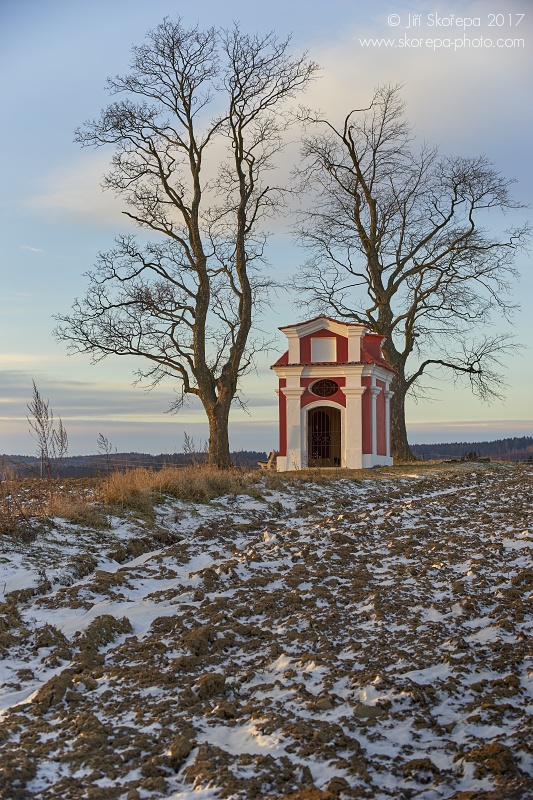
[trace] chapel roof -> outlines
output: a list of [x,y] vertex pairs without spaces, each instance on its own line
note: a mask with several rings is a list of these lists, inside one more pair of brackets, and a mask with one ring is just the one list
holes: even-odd
[[312,323],[322,319],[327,322],[336,323],[334,324],[350,327],[356,327],[360,328],[365,326],[358,323],[354,323],[336,319],[331,317],[321,314],[313,318],[297,323],[280,327],[279,328],[280,331],[284,331],[290,329],[297,328],[308,325]]
[[379,365],[392,372],[395,372],[394,368],[383,358],[372,355],[364,348],[364,338],[361,347],[361,360],[354,362],[303,362],[289,363],[288,356],[288,350],[283,353],[280,357],[271,367],[272,370],[277,367],[288,366],[345,366],[367,364],[373,363]]

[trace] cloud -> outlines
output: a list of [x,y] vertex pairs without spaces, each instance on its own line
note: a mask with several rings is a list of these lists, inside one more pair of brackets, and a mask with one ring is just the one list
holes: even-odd
[[25,364],[50,361],[50,356],[44,354],[40,355],[24,353],[0,353],[0,364]]
[[82,221],[88,224],[95,223],[112,226],[128,224],[125,217],[121,213],[125,207],[124,202],[119,200],[109,191],[104,191],[101,187],[102,177],[109,169],[111,155],[107,153],[85,153],[75,162],[66,167],[62,167],[44,176],[42,180],[43,188],[35,194],[27,198],[24,203],[27,208],[45,215],[51,220],[62,222]]
[[[470,155],[489,150],[489,156],[511,156],[509,145],[511,131],[522,130],[531,116],[531,105],[526,103],[531,22],[524,18],[519,27],[500,29],[489,26],[491,9],[484,0],[454,6],[453,2],[447,3],[446,16],[479,18],[480,26],[467,29],[429,26],[429,13],[435,10],[427,3],[421,2],[421,27],[407,29],[410,8],[401,2],[394,10],[401,23],[396,27],[389,26],[385,12],[377,13],[371,22],[347,25],[343,38],[312,47],[313,56],[323,68],[322,77],[313,84],[305,98],[305,104],[323,109],[330,119],[340,125],[350,109],[365,106],[371,100],[374,86],[384,83],[403,83],[408,116],[420,138],[443,144],[443,149]],[[524,46],[498,48],[495,43],[502,37],[524,38]],[[526,139],[521,135],[513,137],[513,143],[525,158]],[[522,11],[514,1],[506,5],[506,24],[509,16],[516,22],[514,11]],[[444,42],[450,39],[450,46],[434,50],[426,42],[440,38]],[[422,41],[423,46],[399,47],[397,42],[401,39]],[[455,39],[471,40],[471,45],[454,49]],[[371,38],[383,41],[364,46],[361,41]],[[480,39],[493,46],[476,46],[472,43]],[[393,46],[384,46],[384,39],[396,42]]]
[[[199,442],[208,438],[208,426],[205,414],[199,403],[194,401],[175,415],[164,414],[173,396],[171,385],[161,386],[148,393],[130,385],[103,381],[89,381],[66,379],[48,379],[38,375],[37,386],[44,399],[48,400],[56,418],[61,417],[69,435],[70,453],[95,453],[98,433],[103,432],[120,450],[156,453],[181,450],[184,429]],[[0,452],[23,454],[34,453],[34,443],[28,433],[27,404],[31,397],[31,376],[23,370],[5,370],[0,373],[0,422],[2,430]],[[231,446],[235,449],[273,449],[277,440],[277,420],[272,419],[272,409],[261,406],[254,408],[254,419],[241,419],[244,415],[236,410],[231,416]]]
[[42,248],[37,248],[25,245],[21,245],[20,248],[31,252],[38,253],[43,253],[45,252]]

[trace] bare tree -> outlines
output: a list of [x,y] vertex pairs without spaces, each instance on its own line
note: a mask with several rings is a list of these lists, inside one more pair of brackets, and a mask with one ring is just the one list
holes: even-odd
[[[267,235],[263,221],[277,211],[283,198],[283,187],[265,182],[283,145],[283,133],[289,123],[284,103],[307,85],[317,67],[305,57],[291,58],[288,39],[279,42],[273,34],[263,37],[243,35],[237,26],[228,31],[188,29],[168,19],[147,35],[148,43],[134,48],[130,75],[108,80],[112,94],[126,95],[77,132],[77,140],[85,146],[115,145],[113,167],[104,184],[124,198],[129,206],[126,216],[159,235],[157,241],[142,248],[131,235],[118,238],[114,249],[99,256],[97,269],[90,274],[87,296],[75,303],[72,315],[59,316],[58,337],[69,342],[74,351],[91,353],[95,362],[110,354],[142,356],[149,363],[136,374],[153,386],[167,376],[179,380],[181,392],[173,408],[179,408],[187,395],[198,396],[206,412],[210,427],[209,460],[223,469],[229,465],[228,421],[231,404],[238,395],[240,377],[253,366],[255,353],[267,345],[263,338],[250,339],[253,319],[270,281],[260,271]],[[208,118],[209,105],[214,107],[215,118]]]
[[97,445],[98,455],[105,456],[106,470],[109,471],[111,470],[111,456],[113,453],[117,454],[117,449],[106,436],[101,433],[98,433],[97,441]]
[[57,465],[57,472],[59,478],[61,476],[64,458],[67,456],[68,450],[68,435],[61,418],[59,416],[58,421],[58,427],[53,432],[53,440],[52,445],[54,458]]
[[208,456],[208,442],[206,441],[203,446],[201,441],[198,448],[193,437],[188,435],[188,433],[184,430],[183,449],[183,455],[184,453],[186,463],[195,466],[206,463]]
[[436,148],[425,145],[415,152],[398,85],[378,88],[369,107],[349,112],[339,128],[310,110],[302,110],[302,118],[312,133],[304,140],[300,177],[308,194],[307,209],[301,213],[297,234],[311,254],[298,282],[307,299],[319,311],[362,324],[386,338],[384,353],[396,372],[391,410],[392,452],[397,458],[411,458],[405,426],[405,398],[408,392],[423,392],[421,376],[467,378],[475,394],[485,400],[498,395],[502,386],[501,359],[513,346],[510,337],[483,331],[495,312],[506,317],[514,310],[509,295],[515,257],[528,241],[529,226],[513,227],[500,234],[484,228],[490,212],[523,208],[511,198],[509,188],[515,182],[502,177],[486,158],[441,157]]
[[50,480],[52,476],[54,461],[56,464],[59,478],[61,476],[62,462],[68,451],[68,438],[66,430],[60,417],[56,426],[53,411],[50,406],[49,400],[44,400],[33,380],[33,389],[32,400],[27,406],[31,416],[27,417],[31,434],[37,442],[38,448],[38,456],[40,460],[40,472],[41,478],[45,477]]

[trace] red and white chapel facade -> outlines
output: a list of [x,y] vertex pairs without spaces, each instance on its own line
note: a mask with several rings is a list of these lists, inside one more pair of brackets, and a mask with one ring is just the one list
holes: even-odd
[[278,471],[288,471],[311,467],[339,467],[354,469],[393,464],[390,452],[390,386],[395,371],[384,359],[381,347],[385,337],[371,333],[362,325],[341,322],[322,315],[308,321],[280,328],[288,340],[288,349],[272,367],[279,379],[279,407],[280,439],[277,467]]

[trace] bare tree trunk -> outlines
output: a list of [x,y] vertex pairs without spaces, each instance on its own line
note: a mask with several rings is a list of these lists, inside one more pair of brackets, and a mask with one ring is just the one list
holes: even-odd
[[228,425],[229,419],[229,405],[216,403],[211,409],[206,409],[209,422],[209,464],[220,469],[228,469],[231,465],[229,445]]
[[[409,384],[405,377],[405,355],[398,351],[391,336],[383,342],[383,353],[396,372],[391,384],[391,389],[393,393],[390,404],[390,422],[391,454],[394,459],[400,461],[412,461],[417,460],[411,451],[408,441],[405,417],[405,399],[409,388]],[[382,325],[386,329],[388,322],[387,318]]]
[[395,393],[391,399],[390,414],[391,452],[394,459],[400,461],[413,461],[417,460],[411,451],[408,441],[407,434],[405,416],[405,399],[407,391],[407,387],[405,379],[400,372],[393,380],[391,388]]

